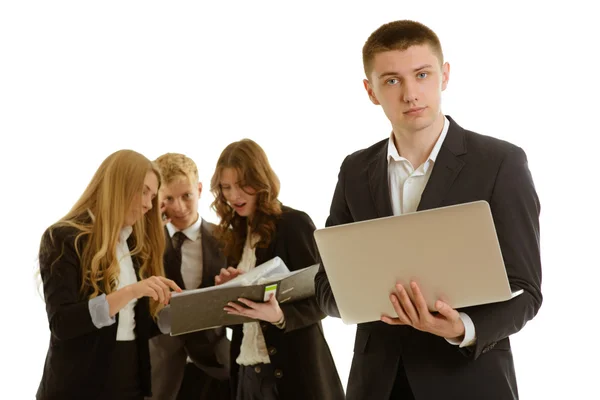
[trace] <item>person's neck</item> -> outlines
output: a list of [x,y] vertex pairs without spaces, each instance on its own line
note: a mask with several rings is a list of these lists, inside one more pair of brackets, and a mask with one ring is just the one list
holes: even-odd
[[393,127],[393,134],[394,144],[400,156],[406,158],[412,165],[415,169],[426,162],[442,131],[444,126],[444,115],[440,112],[435,121],[430,125],[418,131],[410,131],[395,127]]
[[182,228],[176,227],[178,230],[183,231],[189,228],[195,224],[196,224],[200,217],[198,211],[196,214],[196,218],[194,219],[192,223],[191,223],[187,226]]
[[196,216],[194,220],[186,229],[193,225],[197,223],[200,218],[199,212],[196,212]]

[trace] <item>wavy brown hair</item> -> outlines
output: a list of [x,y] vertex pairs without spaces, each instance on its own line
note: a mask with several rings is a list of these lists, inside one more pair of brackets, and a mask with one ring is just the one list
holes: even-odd
[[[278,198],[280,187],[280,181],[271,167],[265,152],[257,143],[249,139],[243,140],[229,144],[220,155],[211,182],[211,191],[215,198],[212,206],[220,220],[215,233],[216,237],[223,245],[224,254],[231,260],[236,263],[240,261],[246,239],[249,225],[251,232],[256,234],[260,237],[255,247],[268,247],[274,235],[276,220],[281,214],[281,204]],[[222,171],[228,168],[236,170],[239,178],[239,186],[244,190],[251,188],[257,196],[256,209],[250,219],[238,215],[225,199],[221,187],[221,181]]]
[[[144,156],[132,150],[120,150],[107,157],[102,163],[79,199],[66,215],[49,228],[50,241],[41,245],[51,247],[63,244],[55,242],[52,233],[56,228],[71,227],[78,231],[75,241],[75,249],[80,260],[82,279],[80,290],[82,296],[93,298],[103,293],[110,294],[116,290],[120,269],[116,254],[116,249],[126,216],[134,202],[139,200],[143,191],[146,174],[151,171],[156,175],[160,189],[161,176],[154,164]],[[152,200],[152,209],[147,212],[133,225],[132,238],[135,244],[131,251],[131,256],[137,256],[141,263],[139,275],[143,279],[155,275],[164,276],[163,255],[165,244],[164,234],[157,197]],[[156,301],[150,298],[150,310],[154,316],[160,307]],[[81,251],[78,242],[85,237],[85,243]],[[41,251],[51,251],[50,248],[42,248]]]

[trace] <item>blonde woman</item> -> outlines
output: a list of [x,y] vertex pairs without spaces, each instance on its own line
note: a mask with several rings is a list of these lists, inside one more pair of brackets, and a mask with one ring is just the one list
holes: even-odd
[[[256,303],[241,298],[247,308],[231,302],[224,312],[248,317],[257,321],[234,326],[231,346],[232,384],[237,400],[344,400],[344,392],[329,348],[324,336],[321,324],[324,314],[319,308],[314,297],[281,306],[273,296],[268,302]],[[234,268],[223,269],[215,281],[220,284],[277,256],[281,258],[290,270],[296,270],[319,263],[319,255],[313,236],[315,225],[306,213],[282,205],[278,198],[280,183],[262,148],[252,140],[246,139],[227,146],[219,158],[211,184],[215,199],[213,206],[221,220],[215,233],[223,245],[225,254]]]
[[80,198],[65,216],[46,230],[41,240],[39,260],[51,336],[42,378],[37,394],[38,400],[69,399],[141,399],[150,393],[150,370],[148,340],[155,326],[152,318],[164,304],[169,303],[171,290],[181,290],[174,282],[163,277],[164,234],[156,197],[160,184],[160,174],[149,159],[131,150],[121,150],[112,154],[102,163]]

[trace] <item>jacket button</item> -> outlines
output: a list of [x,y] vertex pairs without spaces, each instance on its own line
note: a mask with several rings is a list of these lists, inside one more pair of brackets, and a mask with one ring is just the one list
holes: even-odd
[[260,366],[256,366],[255,365],[254,370],[257,374],[261,372],[261,368]]
[[273,347],[270,347],[268,350],[269,355],[275,355],[277,353],[277,349]]
[[261,322],[261,327],[263,331],[267,329],[268,325],[267,323],[263,322],[262,324]]
[[283,375],[283,371],[279,369],[276,369],[274,372],[274,376],[277,378],[282,378]]

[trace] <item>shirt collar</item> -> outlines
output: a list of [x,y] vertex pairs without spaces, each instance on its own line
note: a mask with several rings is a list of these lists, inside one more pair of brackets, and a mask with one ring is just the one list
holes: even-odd
[[[448,118],[444,116],[444,125],[442,131],[437,140],[427,160],[435,161],[447,134],[449,127],[449,122]],[[388,141],[388,151],[387,158],[389,163],[391,160],[398,161],[407,161],[407,159],[399,155],[398,151],[394,143],[393,132],[392,132]]]
[[132,233],[133,229],[133,227],[131,226],[126,226],[122,228],[120,234],[120,239],[122,242],[126,242]]
[[[181,231],[186,237],[192,241],[196,241],[200,237],[201,233],[200,229],[202,220],[202,218],[198,215],[196,222],[187,228]],[[170,237],[172,238],[175,233],[179,231],[170,221],[166,226]]]

